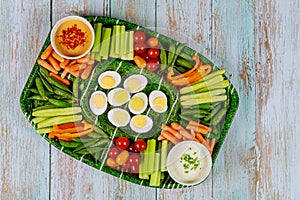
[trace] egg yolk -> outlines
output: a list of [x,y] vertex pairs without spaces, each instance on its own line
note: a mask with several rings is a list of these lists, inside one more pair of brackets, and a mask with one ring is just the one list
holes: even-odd
[[104,107],[105,103],[105,99],[103,95],[99,94],[96,94],[93,99],[93,104],[95,108],[100,108]]
[[127,112],[121,111],[116,111],[114,114],[114,120],[117,124],[122,125],[126,124],[126,122],[128,118],[127,114],[125,113]]
[[144,106],[144,102],[143,99],[139,98],[132,98],[130,102],[130,106],[133,110],[138,111],[142,110]]
[[153,107],[156,109],[161,111],[165,109],[167,105],[166,99],[162,97],[158,97],[154,99],[153,102]]
[[139,116],[135,116],[137,117],[133,118],[133,122],[134,126],[136,126],[138,128],[143,128],[146,124],[146,117],[141,115]]
[[130,78],[132,79],[128,80],[127,85],[128,90],[130,91],[134,91],[139,89],[140,87],[141,89],[141,81],[137,78]]
[[102,85],[106,88],[112,88],[115,84],[116,81],[115,80],[112,76],[104,76],[101,81]]
[[127,91],[121,90],[117,92],[116,92],[114,96],[114,100],[115,99],[117,103],[122,104],[126,102],[128,98],[128,93],[126,92]]

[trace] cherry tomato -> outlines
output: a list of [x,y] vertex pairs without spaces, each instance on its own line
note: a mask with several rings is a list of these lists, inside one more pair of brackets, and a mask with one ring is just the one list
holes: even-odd
[[143,140],[137,140],[136,142],[135,140],[134,146],[137,151],[141,152],[145,150],[147,146],[146,142]]
[[150,58],[154,59],[158,58],[160,53],[159,49],[155,48],[150,48],[152,49],[149,49],[147,53]]
[[121,149],[125,150],[129,147],[130,143],[128,139],[125,137],[120,137],[118,138],[117,138],[116,142],[116,146],[120,148]]
[[115,158],[119,155],[120,151],[118,148],[114,147],[113,147],[109,149],[108,156],[113,159],[117,159]]
[[129,170],[131,166],[129,162],[127,161],[126,163],[122,165],[122,167],[125,171]]
[[134,34],[134,41],[137,43],[143,43],[145,41],[146,37],[145,33],[142,31],[135,31]]
[[131,173],[139,173],[139,165],[132,165],[131,168]]
[[128,151],[131,152],[138,153],[138,152],[135,147],[133,143],[132,145],[129,146]]
[[136,43],[134,49],[135,49],[135,53],[140,55],[144,53],[145,51],[146,53],[147,48],[146,50],[146,45],[143,43]]
[[146,65],[147,70],[151,72],[153,72],[157,70],[159,65],[158,66],[158,61],[156,60],[149,60],[147,64]]
[[158,47],[159,41],[158,43],[158,38],[154,37],[150,37],[147,41],[147,45],[151,48],[156,47]]
[[150,57],[149,57],[147,52],[145,52],[141,55],[140,56],[146,61],[150,60]]
[[140,161],[140,157],[138,153],[134,153],[130,155],[127,162],[131,165],[139,165]]

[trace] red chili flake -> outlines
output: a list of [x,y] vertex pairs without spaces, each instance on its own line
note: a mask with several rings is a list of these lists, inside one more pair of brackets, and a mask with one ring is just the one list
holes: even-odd
[[75,23],[72,27],[69,27],[65,30],[63,30],[61,35],[58,36],[63,40],[59,43],[64,45],[68,48],[66,49],[70,49],[74,50],[76,47],[80,46],[84,46],[85,43],[87,39],[86,32],[82,32],[81,29],[77,28],[77,26]]

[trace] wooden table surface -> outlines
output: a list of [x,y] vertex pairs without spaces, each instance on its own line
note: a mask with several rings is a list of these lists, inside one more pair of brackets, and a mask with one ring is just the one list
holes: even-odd
[[[300,125],[299,115],[300,73],[299,59],[300,55],[300,0],[154,0],[101,0],[20,0],[10,1],[0,0],[0,92],[0,199],[55,199],[217,199],[300,199],[300,147],[299,143]],[[195,49],[209,56],[221,67],[226,67],[233,83],[239,92],[240,102],[239,109],[210,176],[203,184],[185,189],[165,190],[142,187],[113,177],[81,163],[52,147],[41,137],[37,135],[23,115],[19,103],[19,96],[30,73],[37,56],[52,25],[61,18],[70,15],[103,15],[123,19],[156,30],[181,42],[185,42]]]

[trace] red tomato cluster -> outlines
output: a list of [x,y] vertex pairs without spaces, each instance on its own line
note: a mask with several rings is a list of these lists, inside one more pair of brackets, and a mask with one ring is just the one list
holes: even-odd
[[139,56],[142,60],[143,59],[146,64],[146,68],[150,71],[152,72],[157,70],[160,63],[159,59],[160,55],[159,45],[158,38],[154,37],[152,37],[146,38],[146,34],[142,31],[135,31],[134,35],[135,47],[135,56]]
[[106,164],[110,167],[114,168],[119,166],[125,171],[129,171],[132,173],[138,173],[139,171],[140,156],[139,153],[145,150],[147,146],[146,142],[143,140],[137,140],[132,143],[130,143],[129,139],[125,137],[120,137],[116,139],[114,143],[115,145],[110,148],[108,152],[108,157],[106,161]]

